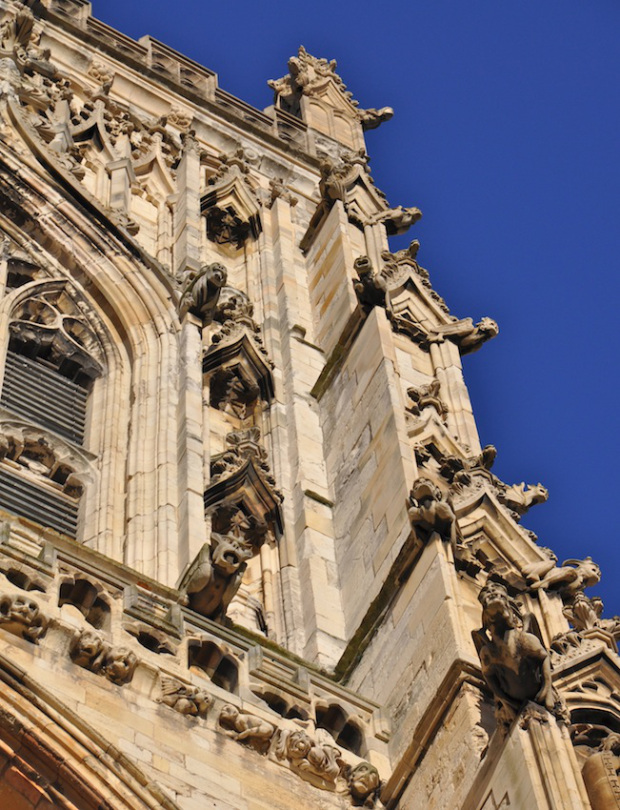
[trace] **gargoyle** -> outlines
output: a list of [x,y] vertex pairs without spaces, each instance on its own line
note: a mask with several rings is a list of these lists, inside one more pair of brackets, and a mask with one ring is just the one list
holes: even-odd
[[202,319],[204,326],[212,321],[222,287],[227,283],[227,271],[220,263],[214,263],[202,267],[199,272],[189,274],[183,288],[179,308],[182,317],[188,311]]
[[433,407],[444,420],[448,411],[446,406],[440,397],[440,383],[438,379],[417,388],[411,387],[407,389],[407,394],[410,399],[412,404],[407,408],[408,412],[415,416],[419,416],[424,409],[428,407]]
[[103,668],[103,674],[113,683],[120,686],[131,681],[133,674],[138,662],[136,655],[130,649],[123,647],[110,649],[107,655]]
[[472,634],[480,659],[483,675],[495,698],[496,706],[496,717],[500,726],[507,730],[514,718],[528,702],[537,703],[561,719],[565,719],[566,711],[561,700],[552,685],[550,657],[541,640],[536,621],[532,615],[522,616],[519,605],[509,595],[505,586],[499,582],[489,580],[478,596],[482,609],[482,628]]
[[442,540],[451,543],[453,551],[457,550],[459,532],[455,514],[449,502],[443,500],[443,496],[440,489],[431,481],[425,478],[418,478],[414,483],[410,495],[410,507],[408,511],[409,518],[418,538],[426,545],[436,533]]
[[249,545],[236,537],[211,533],[211,544],[205,544],[184,576],[179,587],[181,598],[191,609],[202,615],[215,620],[222,619],[230,602],[239,588],[246,565],[245,561],[253,555]]
[[359,301],[362,307],[367,310],[371,309],[375,306],[385,306],[387,287],[386,281],[381,274],[376,272],[367,256],[360,256],[354,262],[354,267],[359,279],[352,282]]
[[540,581],[532,583],[530,587],[536,590],[541,589],[560,591],[563,601],[570,602],[587,587],[597,584],[601,577],[600,567],[588,556],[584,560],[566,560],[561,567],[553,567]]
[[522,482],[506,488],[498,497],[501,503],[511,510],[519,515],[525,514],[533,505],[543,503],[547,501],[549,495],[548,491],[542,484],[528,485]]
[[421,219],[422,213],[420,209],[416,207],[407,207],[399,206],[381,212],[373,217],[370,224],[381,222],[385,227],[388,236],[401,235],[407,232],[409,228]]

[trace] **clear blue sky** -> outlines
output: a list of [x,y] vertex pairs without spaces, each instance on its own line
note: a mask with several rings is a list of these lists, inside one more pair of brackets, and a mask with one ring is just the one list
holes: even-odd
[[396,117],[366,137],[375,180],[393,205],[418,205],[425,215],[407,236],[422,241],[418,259],[429,270],[435,287],[457,316],[492,316],[500,324],[500,336],[465,361],[465,371],[483,443],[494,443],[499,451],[494,471],[507,482],[543,482],[552,492],[548,504],[534,507],[522,522],[561,558],[592,556],[603,568],[602,583],[587,593],[603,596],[606,615],[620,614],[620,596],[615,579],[620,569],[618,462],[619,413],[618,334],[620,171],[620,5],[617,0],[523,0],[517,4],[487,0],[412,0],[388,3],[321,0],[305,3],[185,0],[175,3],[158,0],[93,0],[93,15],[136,39],[148,33],[219,73],[220,86],[261,109],[272,102],[266,80],[286,74],[286,61],[302,43],[314,55],[338,59],[338,72],[363,107],[393,106]]

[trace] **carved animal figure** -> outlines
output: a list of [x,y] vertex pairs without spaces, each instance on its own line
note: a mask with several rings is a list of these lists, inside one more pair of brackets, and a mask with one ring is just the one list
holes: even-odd
[[546,502],[549,495],[548,491],[543,485],[539,483],[535,485],[527,485],[523,482],[506,488],[505,492],[500,497],[500,501],[511,510],[521,515],[525,514],[533,505]]
[[384,306],[387,289],[387,284],[381,273],[376,273],[368,256],[361,256],[354,260],[354,269],[358,276],[358,280],[354,280],[353,284],[356,294],[361,305],[369,309],[375,306]]
[[182,597],[191,609],[209,618],[217,620],[223,617],[230,602],[240,586],[242,577],[246,567],[245,561],[251,557],[252,553],[249,546],[235,537],[213,533],[211,537],[211,543],[204,545],[184,577],[179,588]]
[[269,741],[275,732],[275,727],[270,723],[255,715],[243,712],[231,704],[227,704],[221,708],[219,719],[220,726],[225,729],[230,736],[237,741],[252,740],[261,743],[265,743]]
[[418,388],[411,387],[407,389],[407,394],[412,403],[407,410],[415,416],[419,416],[422,411],[428,407],[433,407],[444,420],[448,410],[440,397],[440,383],[437,379]]
[[[550,659],[549,654],[538,636],[524,628],[524,622],[517,604],[509,595],[503,584],[491,581],[480,591],[479,600],[483,608],[482,617],[483,628],[473,634],[479,655],[483,674],[496,699],[496,714],[499,722],[506,726],[526,702],[532,701],[557,714],[563,713],[559,698],[552,685]],[[534,617],[529,617],[528,625],[536,628]]]
[[561,567],[555,567],[550,570],[543,579],[530,585],[534,589],[559,590],[564,600],[569,601],[586,588],[596,584],[600,581],[601,575],[600,567],[587,556],[584,560],[566,560]]

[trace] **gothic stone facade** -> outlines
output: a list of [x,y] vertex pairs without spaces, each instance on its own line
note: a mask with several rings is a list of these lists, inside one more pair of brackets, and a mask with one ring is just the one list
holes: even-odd
[[453,316],[418,260],[418,243],[391,254],[387,237],[405,232],[421,216],[418,208],[391,207],[369,174],[363,133],[391,117],[390,108],[361,110],[330,63],[300,50],[284,78],[272,82],[274,105],[262,113],[218,88],[216,75],[149,37],[134,41],[96,21],[86,0],[0,1],[0,679],[0,806],[14,810],[205,810],[343,810],[350,807],[463,810],[620,808],[620,672],[616,645],[620,621],[603,617],[601,600],[583,593],[601,574],[591,559],[559,562],[520,522],[527,509],[547,498],[542,485],[506,484],[491,472],[496,449],[480,446],[460,360],[496,335],[496,323]]

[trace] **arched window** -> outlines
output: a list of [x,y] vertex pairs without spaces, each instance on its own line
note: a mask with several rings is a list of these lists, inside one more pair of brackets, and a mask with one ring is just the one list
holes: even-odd
[[2,421],[0,428],[0,507],[6,510],[73,537],[77,534],[79,502],[88,473],[89,461],[81,449],[85,439],[88,397],[95,379],[103,374],[103,353],[98,339],[77,299],[77,295],[67,281],[47,281],[41,284],[27,284],[29,267],[9,276],[18,289],[23,289],[11,311],[4,376],[0,398]]

